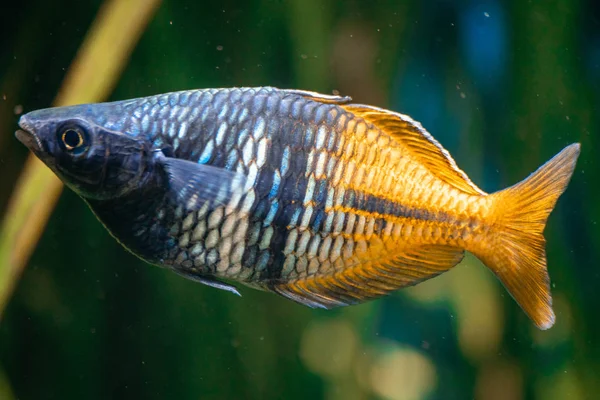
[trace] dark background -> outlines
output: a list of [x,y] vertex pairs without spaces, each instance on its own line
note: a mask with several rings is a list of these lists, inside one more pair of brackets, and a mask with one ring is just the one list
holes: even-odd
[[[13,399],[105,399],[109,398],[238,399],[508,399],[593,399],[600,391],[600,269],[598,262],[600,231],[600,171],[597,161],[600,88],[600,3],[593,0],[494,0],[332,1],[312,0],[164,1],[147,27],[109,99],[116,100],[192,88],[266,85],[348,95],[358,101],[407,113],[420,122],[451,152],[461,168],[485,191],[494,191],[518,182],[569,143],[580,141],[583,147],[574,178],[549,221],[546,238],[557,323],[550,331],[538,331],[489,271],[472,257],[443,276],[368,304],[332,311],[309,310],[277,296],[241,287],[242,298],[188,281],[165,270],[148,266],[120,248],[75,194],[65,190],[0,322],[0,398]],[[0,212],[4,212],[28,152],[13,136],[20,113],[50,106],[76,53],[102,2],[29,0],[0,8]]]

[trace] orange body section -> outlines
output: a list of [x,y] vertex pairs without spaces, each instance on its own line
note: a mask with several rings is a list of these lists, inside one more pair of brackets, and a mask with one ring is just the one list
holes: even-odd
[[[314,175],[315,179],[329,179],[330,200],[324,212],[333,217],[334,228],[331,233],[311,232],[308,226],[296,227],[298,231],[286,248],[287,280],[272,287],[278,293],[309,306],[326,308],[355,303],[384,295],[399,288],[415,284],[443,273],[460,262],[466,250],[477,256],[494,272],[532,320],[542,329],[549,328],[554,322],[545,256],[543,232],[547,218],[571,177],[579,151],[579,144],[571,145],[527,179],[514,187],[489,195],[480,190],[457,166],[446,150],[416,122],[406,116],[371,107],[350,104],[342,106],[352,116],[349,121],[341,117],[339,123],[345,125],[345,134],[339,146],[337,166],[328,177],[319,165],[319,154],[311,155],[317,159]],[[344,201],[344,194],[350,190],[374,201],[362,201],[362,208]],[[340,221],[339,229],[335,229],[336,221]]]

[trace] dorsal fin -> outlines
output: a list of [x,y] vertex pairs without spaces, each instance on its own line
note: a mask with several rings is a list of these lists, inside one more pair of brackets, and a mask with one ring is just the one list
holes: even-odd
[[405,148],[432,173],[446,183],[470,195],[485,195],[486,193],[476,186],[458,166],[447,151],[417,122],[405,115],[374,107],[354,104],[340,106],[346,110],[362,118],[388,134]]
[[300,96],[319,102],[327,104],[336,104],[340,105],[349,103],[353,100],[350,96],[328,95],[321,94],[316,92],[302,90],[290,89],[281,90],[287,94]]

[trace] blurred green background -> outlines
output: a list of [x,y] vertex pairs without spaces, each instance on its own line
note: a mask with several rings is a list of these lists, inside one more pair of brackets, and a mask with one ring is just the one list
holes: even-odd
[[[600,85],[600,3],[593,0],[421,0],[230,0],[209,2],[164,0],[153,14],[108,99],[116,100],[192,88],[268,85],[350,95],[356,101],[397,110],[419,120],[452,153],[457,162],[483,190],[494,191],[521,180],[570,142],[582,141],[582,153],[571,185],[559,202],[546,230],[548,259],[558,323],[549,331],[538,331],[489,271],[471,256],[448,274],[383,299],[335,311],[310,310],[274,295],[241,287],[242,298],[188,281],[165,270],[146,265],[119,247],[75,194],[65,190],[0,320],[0,399],[306,399],[594,399],[600,392],[600,246],[600,170],[597,161]],[[50,106],[103,1],[26,0],[10,7],[3,1],[0,10],[0,212],[4,214],[28,153],[13,136],[20,113]]]

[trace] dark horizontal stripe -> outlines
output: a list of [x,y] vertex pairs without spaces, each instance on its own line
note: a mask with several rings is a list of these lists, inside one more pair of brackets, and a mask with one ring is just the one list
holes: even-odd
[[[425,208],[412,207],[362,191],[346,188],[342,202],[343,207],[380,215],[384,217],[388,216],[426,221],[448,222],[453,219],[450,214],[442,211],[436,211]],[[291,178],[285,179],[281,200],[285,204],[294,199],[294,206],[288,205],[283,212],[284,220],[289,223],[292,215],[296,212],[296,208],[301,208],[301,216],[305,211],[302,203],[305,197],[307,188],[307,179],[303,177],[296,179]],[[316,229],[321,227],[321,223],[324,216],[327,192],[330,181],[325,179],[317,179],[315,185],[312,206],[313,210],[309,225]],[[285,221],[277,221],[281,223]]]
[[452,218],[448,213],[440,211],[435,211],[424,208],[413,207],[404,205],[398,202],[376,196],[365,192],[352,189],[347,189],[344,195],[344,200],[343,205],[346,207],[377,214],[384,216],[389,216],[413,219],[427,221],[433,221],[446,222],[451,220]]

